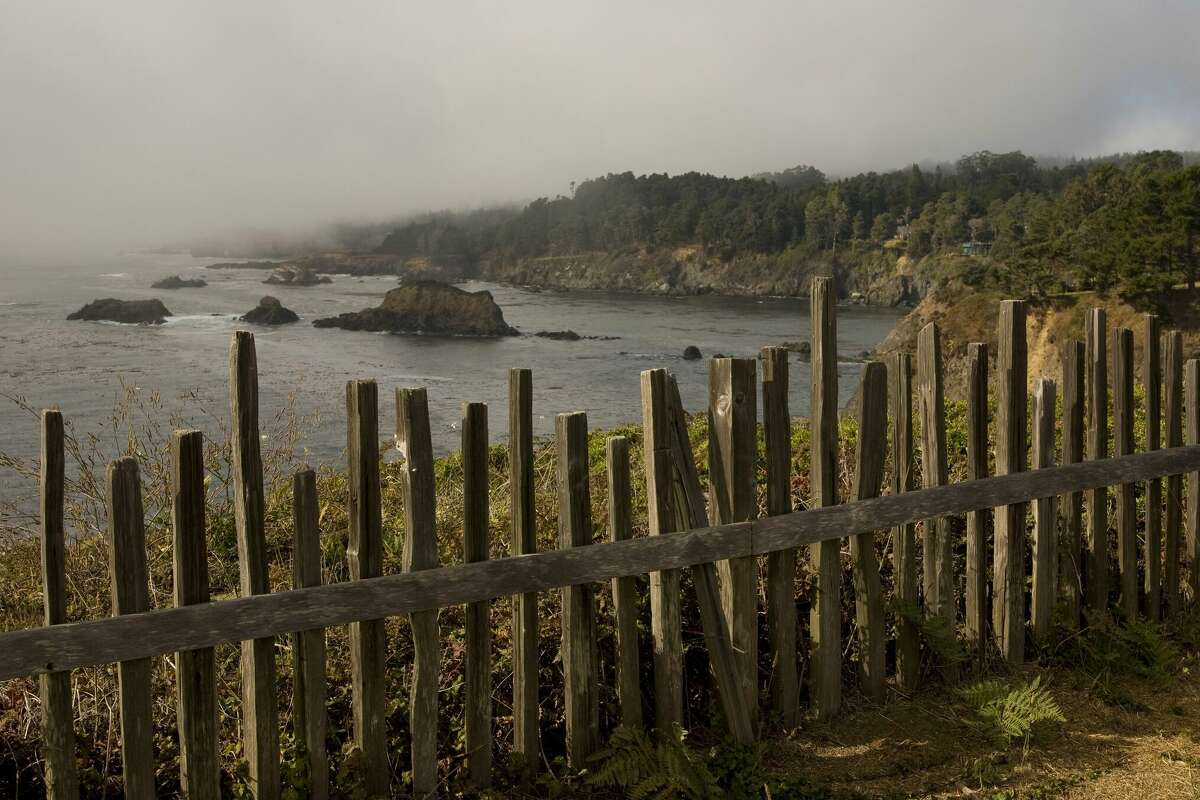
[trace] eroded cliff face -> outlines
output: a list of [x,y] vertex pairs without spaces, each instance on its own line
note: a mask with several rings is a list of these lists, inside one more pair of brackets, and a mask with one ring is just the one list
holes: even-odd
[[[1027,300],[1028,389],[1031,393],[1037,379],[1043,376],[1062,382],[1062,351],[1066,342],[1073,340],[1083,341],[1085,321],[1090,308],[1103,308],[1106,315],[1106,343],[1110,360],[1112,330],[1123,327],[1133,330],[1135,349],[1135,369],[1140,377],[1145,348],[1146,313],[1152,310],[1159,314],[1161,331],[1176,329],[1183,334],[1185,359],[1200,353],[1200,291],[1178,289],[1158,298],[1158,308],[1138,307],[1113,295],[1102,295],[1090,292]],[[995,291],[983,291],[957,283],[950,283],[938,287],[925,297],[917,307],[905,317],[878,347],[876,357],[885,358],[896,352],[916,353],[918,333],[929,323],[938,324],[942,344],[944,385],[947,397],[957,400],[965,399],[968,364],[967,345],[973,341],[987,344],[990,364],[989,377],[994,391],[996,376],[997,333],[1001,300],[1011,299]]]
[[720,258],[696,246],[618,254],[598,252],[513,260],[486,258],[478,264],[478,276],[483,280],[556,289],[596,289],[686,295],[711,293],[756,296],[807,296],[812,276],[834,275],[841,299],[883,306],[915,306],[929,288],[918,265],[891,252],[853,253],[837,257],[827,256],[814,257],[799,251]]

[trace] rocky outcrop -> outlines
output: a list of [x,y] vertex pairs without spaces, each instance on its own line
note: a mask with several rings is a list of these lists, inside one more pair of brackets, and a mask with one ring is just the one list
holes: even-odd
[[173,275],[155,282],[151,286],[151,288],[164,289],[202,288],[208,285],[204,279],[183,279],[177,275]]
[[258,306],[240,317],[240,321],[262,325],[279,325],[293,323],[299,320],[298,314],[283,306],[277,298],[270,296],[264,296],[259,302]]
[[109,321],[127,324],[140,324],[153,325],[162,324],[171,313],[159,299],[142,300],[124,300],[112,298],[105,298],[93,301],[67,317],[67,320]]
[[272,261],[263,261],[222,262],[210,264],[205,267],[206,269],[219,270],[248,269],[271,270],[278,268],[284,262]]
[[592,335],[582,335],[570,329],[559,331],[539,331],[533,334],[537,337],[561,341],[572,341],[589,340],[608,341],[620,339],[620,337],[614,336]]
[[379,253],[334,252],[296,256],[283,261],[220,262],[208,265],[207,269],[307,270],[319,275],[338,274],[358,277],[388,275],[394,275],[411,280],[426,279],[447,282],[459,281],[475,274],[471,264],[466,258],[459,256],[440,256],[436,258]]
[[422,280],[407,283],[388,292],[380,306],[342,314],[336,317],[314,320],[313,325],[319,328],[338,328],[361,331],[488,337],[515,335],[519,332],[507,324],[499,307],[488,291],[469,292],[443,283]]
[[267,284],[306,287],[332,283],[332,279],[326,276],[317,274],[309,267],[290,265],[284,265],[275,270],[263,283]]

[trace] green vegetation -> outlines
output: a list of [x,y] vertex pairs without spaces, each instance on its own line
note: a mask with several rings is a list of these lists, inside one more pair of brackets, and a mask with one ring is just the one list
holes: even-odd
[[881,173],[871,172],[834,180],[808,165],[738,180],[693,172],[679,175],[619,173],[584,181],[567,196],[535,199],[519,213],[508,211],[436,216],[396,228],[378,250],[408,256],[466,256],[504,261],[592,252],[624,253],[697,245],[723,260],[746,254],[859,255],[889,251],[914,258],[958,253],[991,254],[992,259],[966,259],[956,263],[957,275],[970,285],[1032,295],[1081,289],[1116,290],[1126,296],[1141,296],[1181,281],[1194,282],[1200,269],[1200,165],[1190,164],[1192,154],[1158,151],[1047,165],[1019,152],[996,154],[984,150],[931,170],[917,166]]
[[959,689],[958,694],[981,730],[1001,748],[1007,748],[1016,740],[1021,740],[1027,749],[1035,724],[1049,722],[1066,722],[1065,717],[1051,694],[1040,685],[1040,676],[1026,684],[1012,688],[1004,680],[992,679],[977,682]]

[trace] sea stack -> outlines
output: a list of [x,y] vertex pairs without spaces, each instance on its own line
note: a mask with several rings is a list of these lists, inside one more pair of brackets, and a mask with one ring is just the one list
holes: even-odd
[[164,323],[171,313],[159,299],[140,300],[124,300],[113,298],[96,299],[68,316],[66,320],[109,321],[127,324],[157,325]]
[[346,330],[483,337],[516,335],[518,331],[506,323],[501,310],[488,291],[468,292],[453,286],[434,281],[422,280],[406,283],[387,292],[381,305],[358,312],[350,312],[334,317],[315,320],[312,325],[319,328],[338,327]]
[[293,311],[284,307],[278,299],[272,296],[263,296],[259,302],[258,306],[240,317],[240,321],[262,325],[282,325],[296,322],[300,319]]

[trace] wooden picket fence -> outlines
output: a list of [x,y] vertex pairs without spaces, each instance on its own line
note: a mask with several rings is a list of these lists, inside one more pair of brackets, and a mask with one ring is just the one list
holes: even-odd
[[[1029,424],[1025,304],[1002,303],[996,359],[996,476],[987,477],[989,354],[982,343],[969,346],[967,481],[949,484],[939,332],[934,324],[920,332],[915,372],[922,472],[914,476],[912,363],[907,353],[862,368],[852,498],[838,498],[836,307],[830,279],[816,279],[812,289],[811,509],[792,510],[787,351],[764,348],[761,381],[768,517],[756,519],[757,390],[755,359],[713,359],[709,374],[709,487],[701,487],[675,379],[661,368],[640,375],[650,537],[632,538],[629,441],[617,436],[607,441],[609,542],[593,544],[585,414],[562,414],[556,420],[560,550],[535,553],[531,372],[512,369],[509,401],[512,556],[488,561],[487,406],[471,402],[462,408],[465,564],[438,566],[432,450],[425,389],[396,392],[396,442],[403,456],[404,573],[383,576],[377,387],[371,380],[348,383],[349,582],[322,585],[315,474],[306,470],[294,476],[295,589],[271,594],[268,587],[256,359],[252,335],[236,333],[230,354],[235,500],[241,598],[209,602],[202,437],[198,431],[176,431],[172,443],[174,608],[149,610],[141,484],[135,459],[114,460],[107,474],[113,617],[68,624],[64,588],[64,422],[55,410],[43,413],[41,483],[45,627],[0,634],[0,680],[37,674],[43,702],[47,788],[51,798],[77,798],[70,669],[117,662],[124,786],[127,798],[153,798],[155,766],[151,735],[151,658],[176,653],[181,786],[190,799],[220,796],[213,646],[241,642],[243,743],[253,793],[266,800],[280,795],[280,754],[274,636],[294,635],[295,734],[307,751],[313,797],[327,797],[325,627],[350,625],[354,735],[371,795],[392,793],[385,732],[384,617],[409,616],[415,652],[411,684],[412,792],[419,797],[437,793],[439,607],[466,605],[465,732],[469,781],[478,788],[490,783],[493,736],[490,600],[513,596],[513,748],[533,770],[539,755],[537,593],[561,589],[567,756],[577,766],[600,746],[595,583],[612,580],[621,723],[665,729],[684,720],[680,571],[690,568],[715,681],[732,737],[751,742],[760,731],[758,558],[766,556],[765,615],[770,649],[769,708],[789,727],[801,718],[795,588],[798,547],[809,546],[815,577],[809,629],[812,710],[821,719],[837,714],[842,695],[841,547],[849,536],[854,581],[854,632],[861,645],[860,690],[875,701],[886,699],[886,633],[876,535],[891,530],[895,598],[951,620],[977,649],[994,646],[1011,663],[1023,660],[1027,638],[1045,638],[1053,621],[1077,628],[1085,608],[1107,609],[1112,595],[1127,618],[1175,613],[1197,593],[1200,504],[1200,361],[1183,362],[1181,334],[1168,332],[1161,360],[1158,322],[1148,316],[1143,367],[1148,448],[1134,454],[1134,355],[1130,330],[1112,331],[1111,368],[1115,458],[1108,458],[1109,344],[1102,310],[1090,313],[1085,341],[1065,344],[1061,388],[1045,377],[1036,382]],[[655,719],[643,721],[637,644],[635,576],[650,573]],[[896,684],[907,692],[919,682],[919,632],[902,616],[896,623]],[[1116,487],[1117,592],[1109,592],[1108,487]],[[951,516],[966,514],[965,583],[955,575]],[[1138,551],[1133,484],[1148,481],[1143,553]],[[994,514],[990,613],[986,517]],[[881,497],[889,439],[894,468],[890,493]],[[922,568],[917,566],[916,523],[923,521]],[[1182,507],[1184,474],[1188,482],[1186,541]],[[1055,428],[1061,429],[1062,463],[1056,467]],[[1031,553],[1025,510],[1034,503]],[[1184,385],[1189,446],[1183,447]],[[965,585],[961,620],[956,589]]]

